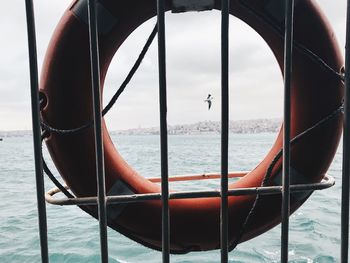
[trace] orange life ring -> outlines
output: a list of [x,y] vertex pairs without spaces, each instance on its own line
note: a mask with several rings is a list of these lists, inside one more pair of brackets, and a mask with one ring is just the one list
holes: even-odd
[[[52,126],[64,129],[68,129],[82,125],[92,120],[92,106],[90,76],[90,63],[86,6],[86,0],[73,2],[60,21],[49,46],[44,63],[41,78],[41,90],[48,100],[42,112],[43,120]],[[341,105],[343,96],[342,82],[331,71],[322,66],[300,49],[295,48],[293,58],[291,126],[291,135],[294,137],[327,116]],[[172,253],[215,249],[220,247],[220,198],[204,198],[202,199],[170,200],[170,232]],[[80,197],[96,195],[96,181],[94,155],[93,130],[89,129],[83,133],[62,136],[52,133],[46,142],[53,160],[60,173],[75,194]],[[100,58],[102,87],[110,63],[115,53],[124,41],[137,27],[150,18],[156,16],[156,0],[130,1],[100,0],[98,9],[100,22]],[[332,161],[340,139],[342,127],[342,116],[334,118],[292,147],[291,176],[292,183],[309,183],[320,182]],[[317,55],[335,71],[339,72],[343,65],[342,57],[332,29],[315,1],[296,1],[294,34],[296,42]],[[120,206],[112,206],[108,208],[108,225],[130,238],[148,247],[161,250],[161,201],[148,201]],[[263,37],[272,50],[282,70],[283,67],[283,38],[278,32],[278,28],[283,30],[283,0],[231,0],[230,13],[244,21]],[[106,189],[109,194],[122,194],[126,192],[141,193],[160,193],[160,187],[141,176],[128,165],[118,153],[109,136],[105,123],[103,123],[103,133],[106,180]],[[281,195],[262,196],[241,240],[242,241],[250,239],[268,230],[280,222]],[[241,226],[255,199],[255,196],[229,197],[229,239],[232,244],[238,234]],[[280,132],[272,148],[260,164],[243,178],[229,185],[230,189],[242,187],[260,187],[266,171],[275,156],[282,148],[282,133]],[[291,212],[295,211],[308,197],[311,193],[291,194]],[[273,170],[269,185],[277,185],[281,180],[281,160]],[[88,212],[97,217],[96,207],[88,207]],[[215,9],[220,9],[220,1],[215,1]],[[165,4],[168,11],[171,7],[171,0]]]

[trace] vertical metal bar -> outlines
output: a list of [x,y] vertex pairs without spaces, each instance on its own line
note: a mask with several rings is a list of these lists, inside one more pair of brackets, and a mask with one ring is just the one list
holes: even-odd
[[158,0],[157,3],[158,31],[158,43],[159,77],[159,87],[160,109],[160,132],[161,154],[161,181],[162,199],[161,197],[162,205],[162,257],[163,263],[166,263],[170,261],[170,237],[169,233],[170,229],[169,206],[169,194],[168,171],[168,149],[167,126],[167,103],[166,80],[166,55],[165,32],[165,4],[164,0]]
[[98,193],[98,207],[99,223],[100,237],[101,261],[104,263],[108,262],[108,250],[107,227],[106,205],[105,182],[104,159],[102,128],[102,116],[100,86],[100,72],[99,57],[98,36],[98,32],[96,10],[96,0],[88,0],[89,33],[91,67],[91,71],[93,100],[94,122],[95,144],[96,166]]
[[349,187],[350,165],[350,118],[350,78],[349,80],[350,74],[350,0],[347,0],[347,11],[346,34],[345,61],[345,89],[344,122],[343,147],[342,182],[342,194],[341,217],[341,263],[348,263],[349,234]]
[[291,105],[292,65],[293,41],[293,26],[294,4],[294,0],[285,0],[285,22],[284,57],[284,119],[283,142],[283,173],[282,177],[283,182],[282,197],[282,220],[281,243],[281,262],[288,262],[289,219],[290,209],[290,135]]
[[221,248],[221,262],[224,263],[228,262],[228,154],[229,120],[229,0],[222,0],[221,15],[221,176],[221,219],[220,226]]
[[31,93],[32,122],[33,137],[34,145],[35,168],[36,178],[37,199],[39,223],[39,229],[41,252],[41,258],[43,263],[49,262],[48,251],[47,228],[47,221],[46,212],[44,184],[41,146],[41,133],[40,120],[38,79],[37,56],[35,22],[33,2],[32,0],[26,0],[26,9],[27,25],[28,37],[29,59],[30,71]]

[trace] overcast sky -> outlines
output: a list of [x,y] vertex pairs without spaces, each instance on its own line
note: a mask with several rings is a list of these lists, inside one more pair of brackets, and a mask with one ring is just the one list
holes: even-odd
[[[170,14],[166,15],[168,102],[168,124],[190,123],[208,120],[220,120],[220,13],[216,11],[198,13]],[[257,34],[245,24],[232,17],[230,21],[230,45],[231,49],[230,60],[230,119],[278,118],[282,116],[282,98],[283,82],[276,62],[270,50]],[[12,0],[3,2],[0,11],[0,32],[1,36],[0,61],[0,130],[31,129],[30,96],[28,58],[24,0]],[[159,125],[157,54],[156,42],[154,42],[141,67],[107,118],[107,124],[111,130],[155,126]],[[152,29],[156,20],[152,19],[136,30],[117,53],[107,75],[104,98],[106,103],[122,82]],[[39,66],[40,71],[45,51],[53,31],[60,17],[71,1],[67,0],[35,0]],[[345,47],[345,0],[317,0],[332,23],[341,47]],[[208,111],[207,106],[203,101],[209,93],[214,97],[212,109]]]

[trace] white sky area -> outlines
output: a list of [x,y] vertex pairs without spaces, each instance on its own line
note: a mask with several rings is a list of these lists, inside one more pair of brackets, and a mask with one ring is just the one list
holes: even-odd
[[[166,17],[168,105],[168,121],[169,125],[190,123],[209,120],[214,121],[220,120],[220,13],[216,11],[196,13],[176,14],[168,13]],[[230,17],[230,119],[280,118],[282,114],[283,94],[283,83],[280,71],[273,55],[263,40],[250,28],[238,19]],[[3,1],[0,11],[0,34],[1,38],[0,59],[0,130],[16,130],[31,129],[29,69],[26,26],[25,17],[24,0]],[[139,69],[113,109],[106,118],[109,130],[159,126],[157,42],[155,41]],[[106,79],[104,95],[105,104],[121,84],[140,52],[155,23],[154,18],[138,28],[127,40],[115,56]],[[35,0],[36,25],[38,46],[38,62],[40,71],[45,52],[53,31],[61,16],[70,3],[70,0]],[[345,20],[346,0],[317,0],[331,22],[341,47],[345,47]],[[204,100],[209,93],[214,97],[212,108],[209,112]]]

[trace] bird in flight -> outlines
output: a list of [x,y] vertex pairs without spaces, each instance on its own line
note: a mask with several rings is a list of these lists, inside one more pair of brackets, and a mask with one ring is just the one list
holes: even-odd
[[212,104],[212,100],[215,99],[210,95],[212,94],[208,94],[208,96],[206,100],[204,100],[204,102],[208,102],[208,110],[210,110]]

